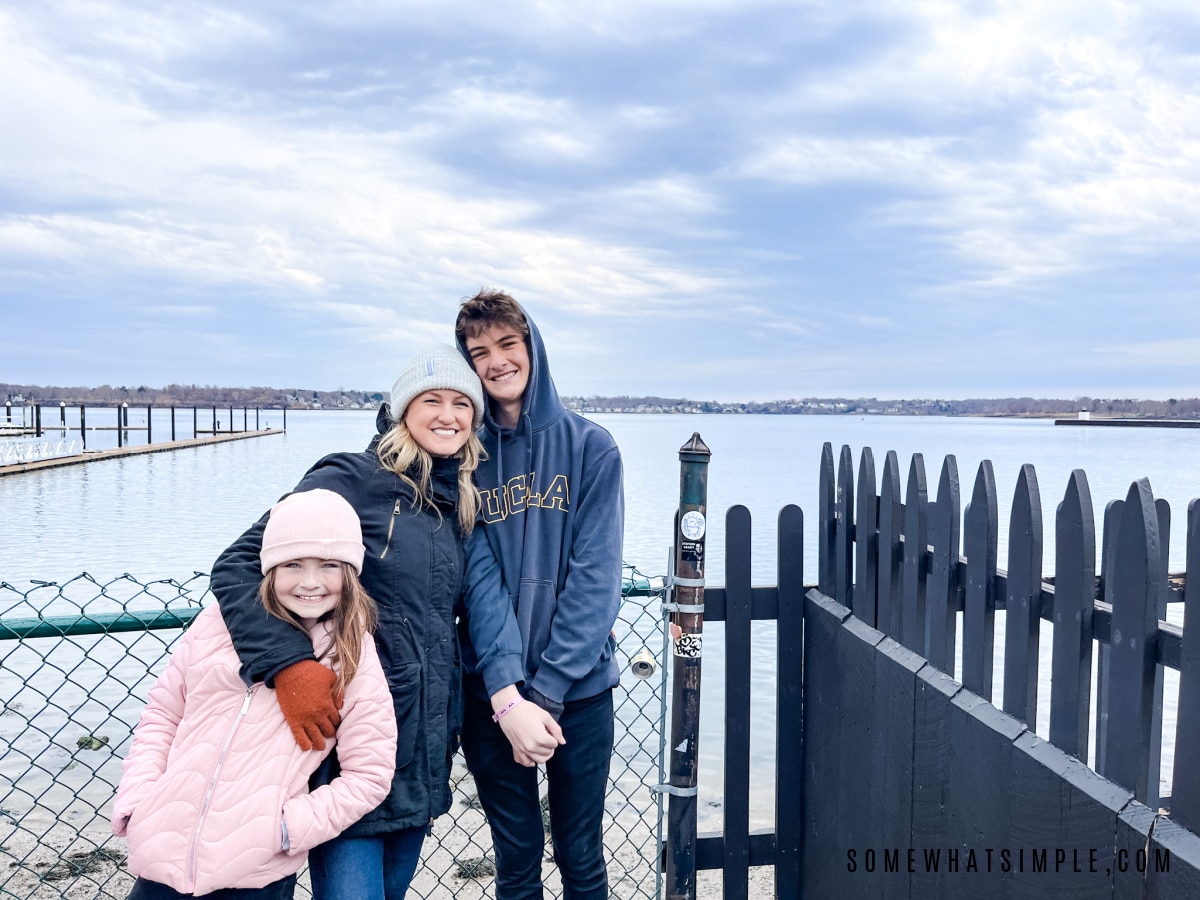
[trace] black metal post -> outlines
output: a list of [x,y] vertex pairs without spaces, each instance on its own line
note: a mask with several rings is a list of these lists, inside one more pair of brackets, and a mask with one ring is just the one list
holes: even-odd
[[66,430],[65,401],[60,401],[60,422],[61,430]]
[[85,407],[82,403],[80,406],[80,426],[82,449],[86,451],[86,420]]
[[216,433],[218,424],[217,419],[217,410],[214,405],[212,412],[212,430],[214,434]]
[[117,407],[117,430],[118,448],[123,447],[123,434],[122,411],[121,407]]
[[148,445],[152,443],[152,428],[151,424],[152,416],[152,405],[147,404],[146,408],[147,416],[147,443]]
[[42,422],[42,409],[41,404],[35,404],[34,411],[36,436],[40,438],[43,436]]
[[194,405],[193,410],[193,439],[198,438],[198,409]]
[[229,431],[232,433],[234,429],[233,420],[233,406],[231,405],[229,409]]
[[11,400],[6,400],[5,406],[6,408],[6,424],[11,424],[12,420],[12,405]]
[[170,414],[171,420],[171,440],[173,443],[176,439],[176,430],[175,413],[176,409],[174,405],[172,405]]
[[245,406],[243,409],[243,432],[248,431],[248,410]]
[[128,404],[123,402],[121,409],[121,416],[123,420],[123,424],[126,429],[129,425],[128,412]]
[[260,415],[260,408],[256,407],[256,431],[261,430],[259,417]]
[[286,417],[287,413],[287,408],[286,403],[283,407],[283,432],[284,430],[286,433],[287,427]]
[[708,466],[712,453],[697,433],[678,451],[681,465],[680,500],[677,524],[672,610],[669,625],[672,649],[672,705],[669,774],[668,841],[666,868],[666,895],[669,900],[693,900],[696,896],[697,776],[704,595],[704,563]]

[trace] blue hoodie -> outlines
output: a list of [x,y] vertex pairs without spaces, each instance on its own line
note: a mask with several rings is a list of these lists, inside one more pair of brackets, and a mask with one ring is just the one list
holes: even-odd
[[[588,698],[616,685],[619,677],[612,631],[621,599],[623,521],[624,509],[620,452],[610,434],[600,426],[564,408],[549,372],[545,349],[535,324],[527,314],[530,372],[516,429],[503,428],[495,421],[489,399],[479,435],[488,455],[474,474],[481,494],[484,531],[501,568],[503,582],[515,609],[523,646],[524,672],[489,673],[484,684],[489,695],[522,677],[527,685],[555,702]],[[464,661],[470,671],[476,658],[467,638]],[[463,339],[458,339],[460,351],[470,361]]]

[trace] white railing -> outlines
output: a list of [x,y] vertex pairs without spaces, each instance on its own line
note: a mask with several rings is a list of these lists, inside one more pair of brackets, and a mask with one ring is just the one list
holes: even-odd
[[81,452],[78,440],[58,439],[31,439],[27,440],[8,440],[0,441],[0,465],[12,465],[60,457],[77,455]]

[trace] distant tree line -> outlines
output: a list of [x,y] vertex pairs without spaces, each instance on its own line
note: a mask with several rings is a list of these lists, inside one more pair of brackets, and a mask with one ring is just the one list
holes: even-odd
[[73,405],[113,406],[127,403],[131,405],[272,408],[373,408],[386,398],[386,393],[348,390],[322,391],[307,389],[281,389],[264,387],[228,388],[209,385],[189,385],[171,384],[161,388],[134,386],[63,387],[7,384],[0,383],[0,393],[10,402],[56,406],[61,402]]
[[[1173,398],[1166,400],[1078,397],[1069,399],[1005,398],[880,400],[876,398],[807,398],[769,401],[723,402],[649,396],[623,396],[562,396],[565,406],[580,412],[859,415],[1017,416],[1042,417],[1075,415],[1082,409],[1094,415],[1154,418],[1200,418],[1200,398]],[[388,398],[387,392],[350,390],[320,391],[310,389],[254,387],[242,388],[171,384],[161,388],[141,386],[56,387],[0,383],[0,394],[15,404],[113,406],[122,404],[168,406],[330,408],[346,409],[373,408]]]
[[853,415],[996,416],[1061,417],[1074,415],[1083,410],[1098,416],[1113,416],[1159,418],[1200,418],[1200,398],[1157,400],[1079,397],[1068,399],[1029,398],[977,398],[961,400],[920,399],[882,400],[875,398],[808,398],[770,401],[734,402],[699,401],[658,397],[608,397],[562,397],[568,407],[581,412],[772,414]]

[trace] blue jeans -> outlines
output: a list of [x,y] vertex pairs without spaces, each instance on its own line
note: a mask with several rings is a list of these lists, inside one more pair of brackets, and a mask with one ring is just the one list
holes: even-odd
[[[603,851],[603,815],[614,736],[613,691],[607,690],[593,697],[568,702],[559,721],[566,741],[546,765],[549,794],[550,827],[555,859],[563,883],[563,900],[608,900],[607,872]],[[480,801],[490,825],[496,859],[496,900],[540,900],[543,896],[541,875],[545,836],[538,790],[537,769],[515,763],[509,742],[498,725],[491,720],[491,706],[475,689],[466,692],[462,744],[467,763],[474,777]]]
[[[297,876],[291,875],[260,888],[231,888],[219,889],[203,896],[208,900],[292,900]],[[127,900],[191,900],[195,895],[181,893],[166,885],[138,877]]]
[[399,831],[364,837],[338,837],[316,847],[309,853],[309,868],[314,900],[403,900],[419,861],[422,843],[428,831],[426,825]]

